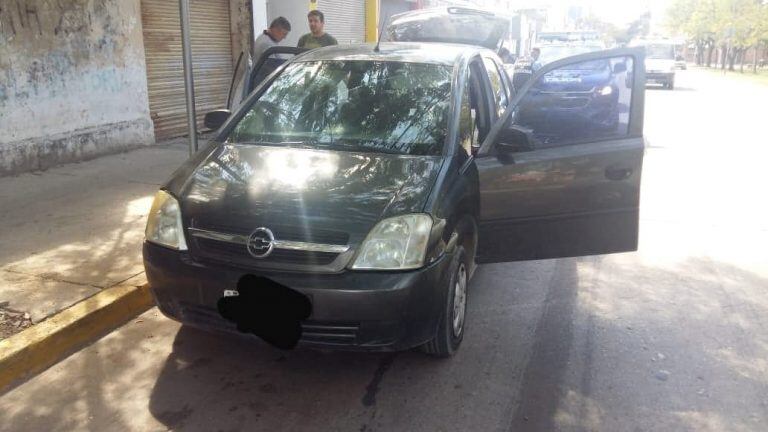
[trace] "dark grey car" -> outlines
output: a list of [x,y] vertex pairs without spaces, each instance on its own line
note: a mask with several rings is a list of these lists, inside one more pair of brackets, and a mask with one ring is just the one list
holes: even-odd
[[[372,350],[400,350],[418,346],[435,355],[450,356],[463,340],[470,279],[477,264],[630,251],[637,247],[640,176],[644,149],[642,130],[644,87],[642,50],[599,51],[547,64],[515,95],[495,52],[475,46],[399,42],[324,48],[297,56],[268,77],[223,125],[212,142],[178,170],[157,195],[148,223],[144,253],[147,275],[158,306],[166,315],[188,324],[216,330],[251,333],[284,348],[300,344],[315,347]],[[576,64],[599,60],[626,66],[612,68],[617,123],[610,128],[574,131],[559,126],[570,111],[578,119],[584,99],[605,97],[606,87],[580,88],[578,97],[550,91],[556,80],[580,79],[562,74]],[[535,121],[518,116],[520,112],[538,112]]]

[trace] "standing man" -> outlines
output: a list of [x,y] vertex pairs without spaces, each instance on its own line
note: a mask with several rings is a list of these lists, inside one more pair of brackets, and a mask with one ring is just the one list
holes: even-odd
[[297,46],[300,48],[306,48],[311,49],[334,45],[338,45],[337,40],[329,34],[324,32],[324,14],[318,10],[312,10],[307,14],[310,33],[304,35],[300,38]]
[[290,22],[284,17],[280,16],[272,21],[268,29],[263,31],[263,33],[255,40],[254,45],[253,60],[257,61],[266,50],[270,48],[278,45],[278,43],[285,39],[285,38],[291,30]]
[[531,65],[532,72],[535,72],[542,67],[541,63],[538,60],[540,56],[541,52],[540,48],[536,47],[534,48],[533,48],[531,52],[531,56],[532,60]]

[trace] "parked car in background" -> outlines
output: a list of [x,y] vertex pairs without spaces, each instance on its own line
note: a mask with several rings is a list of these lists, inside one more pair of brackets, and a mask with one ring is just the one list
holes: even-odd
[[[486,25],[490,15],[451,9],[437,13],[400,17],[387,30],[396,42],[327,47],[294,56],[261,82],[229,116],[210,116],[209,125],[220,127],[212,141],[174,173],[157,194],[148,218],[143,254],[147,277],[158,308],[170,318],[205,329],[255,335],[284,349],[299,345],[322,348],[387,351],[420,347],[429,354],[446,357],[456,352],[465,336],[472,276],[478,264],[620,252],[637,248],[640,181],[644,148],[642,50],[628,49],[595,52],[562,59],[545,66],[515,95],[488,38],[458,38],[446,29]],[[563,127],[585,119],[595,119],[593,131]],[[442,20],[442,28],[420,25],[417,18]],[[445,44],[430,29],[446,36]]]
[[687,68],[687,63],[682,55],[677,55],[675,58],[675,66],[677,69],[686,70]]
[[675,60],[675,46],[673,41],[661,40],[646,40],[634,41],[630,46],[639,46],[644,47],[646,51],[645,70],[647,84],[658,84],[665,88],[672,90],[675,84],[676,58]]
[[585,137],[596,137],[617,132],[617,128],[622,126],[621,117],[629,106],[628,92],[621,90],[627,87],[627,80],[631,79],[627,71],[633,68],[632,59],[619,57],[571,64],[560,68],[544,77],[534,90],[529,91],[528,102],[520,107],[519,120],[535,130],[542,130],[549,127],[552,137],[541,133],[539,139],[545,145],[552,139],[558,140],[564,133],[573,133]]
[[597,51],[605,49],[604,45],[598,41],[588,43],[575,42],[565,43],[551,43],[539,46],[540,54],[539,58],[535,60],[529,55],[522,57],[515,62],[512,75],[513,84],[515,88],[519,88],[531,77],[535,70],[545,65],[560,59],[580,54]]

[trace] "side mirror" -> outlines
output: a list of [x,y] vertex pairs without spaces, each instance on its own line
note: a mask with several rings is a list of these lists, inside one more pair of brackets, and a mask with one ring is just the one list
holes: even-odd
[[517,126],[513,126],[501,130],[496,140],[495,148],[499,156],[503,157],[507,157],[513,154],[528,151],[532,151],[534,148],[530,136],[533,130],[524,129]]
[[231,111],[227,109],[219,109],[206,113],[204,117],[204,123],[205,127],[211,130],[216,130],[220,128],[226,121],[231,115]]
[[615,74],[622,73],[627,71],[627,68],[626,63],[622,62],[614,65],[613,70],[613,71]]

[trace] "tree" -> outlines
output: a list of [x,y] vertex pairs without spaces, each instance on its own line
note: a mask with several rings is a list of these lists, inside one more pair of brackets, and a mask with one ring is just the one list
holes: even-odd
[[748,49],[752,47],[756,50],[768,40],[768,3],[763,0],[674,0],[667,11],[667,26],[675,32],[686,35],[696,45],[696,64],[704,64],[704,50],[707,50],[706,66],[711,66],[713,53],[716,47],[720,47],[720,64],[723,69],[727,68],[734,70],[735,61],[739,61],[743,70],[744,57]]
[[667,11],[667,26],[675,32],[685,35],[694,42],[696,49],[696,64],[701,65],[705,63],[704,56],[706,49],[706,65],[710,66],[712,62],[712,56],[716,43],[716,37],[718,30],[716,16],[716,0],[675,0]]

